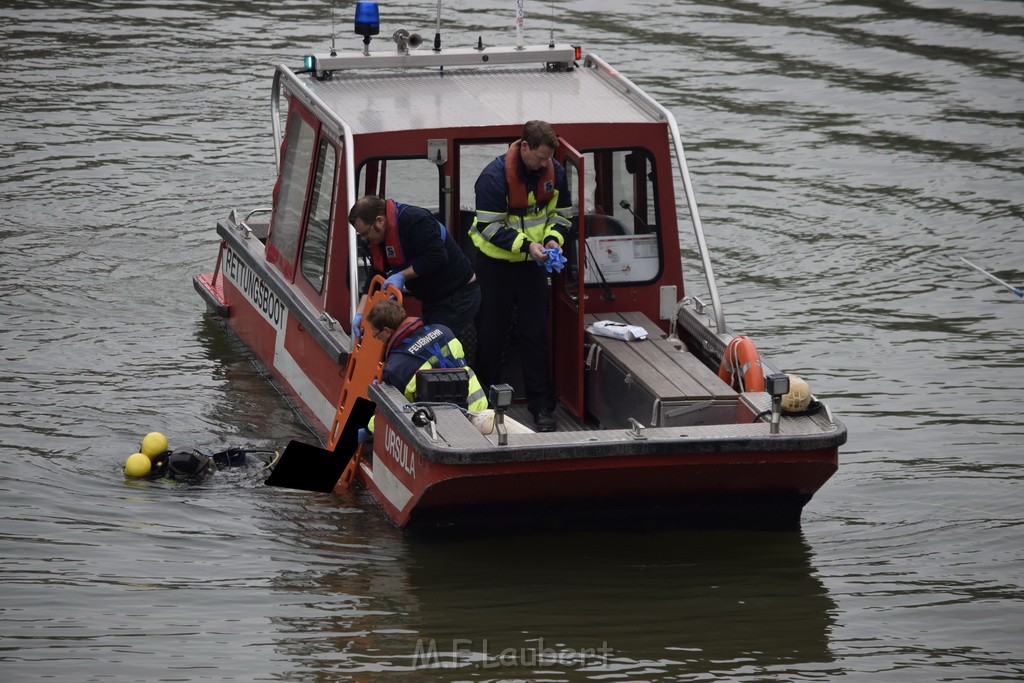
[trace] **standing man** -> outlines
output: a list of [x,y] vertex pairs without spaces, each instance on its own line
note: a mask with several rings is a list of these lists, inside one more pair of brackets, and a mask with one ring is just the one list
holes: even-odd
[[[422,302],[423,317],[429,324],[444,325],[461,338],[474,339],[473,330],[474,318],[480,306],[481,293],[471,264],[449,232],[428,210],[367,194],[355,202],[347,218],[360,237],[366,241],[370,249],[373,273],[387,277],[386,284],[394,284],[399,290],[406,286],[409,292]],[[353,329],[358,331],[371,277],[367,281],[359,303]]]
[[480,175],[476,183],[476,214],[470,235],[479,252],[476,263],[482,298],[477,327],[478,352],[475,365],[484,386],[500,383],[502,349],[511,319],[515,318],[520,345],[526,400],[538,431],[555,431],[555,398],[549,369],[547,268],[537,266],[550,257],[546,249],[562,248],[569,225],[572,207],[564,167],[552,157],[559,143],[555,132],[547,122],[535,120],[525,123],[521,139],[511,144],[507,153],[491,162]]

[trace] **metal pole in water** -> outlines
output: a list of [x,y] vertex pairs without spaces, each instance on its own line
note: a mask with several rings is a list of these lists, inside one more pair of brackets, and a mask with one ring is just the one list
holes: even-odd
[[1019,297],[1024,297],[1024,289],[1015,287],[1009,284],[962,257],[961,258],[962,261],[972,268],[978,271],[993,281],[1014,292]]

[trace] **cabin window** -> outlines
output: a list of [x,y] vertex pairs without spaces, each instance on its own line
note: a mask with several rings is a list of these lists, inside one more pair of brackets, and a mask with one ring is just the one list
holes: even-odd
[[585,284],[590,285],[640,284],[654,281],[662,270],[659,238],[655,176],[653,159],[645,149],[601,150],[585,152],[585,197],[574,197],[577,211],[583,210],[586,244]]
[[496,158],[505,154],[509,148],[509,142],[489,144],[463,144],[458,147],[458,165],[460,169],[458,183],[460,205],[457,207],[459,216],[458,232],[460,236],[462,248],[471,258],[475,258],[476,248],[468,235],[475,217],[476,201],[475,184],[481,172]]
[[309,217],[306,228],[300,264],[302,274],[318,293],[322,292],[326,265],[327,247],[332,205],[334,182],[336,174],[336,149],[328,139],[322,139],[316,165]]
[[461,209],[466,211],[475,212],[475,184],[481,172],[493,161],[498,157],[505,155],[509,148],[509,142],[503,142],[494,144],[487,144],[463,145],[459,148],[461,175],[459,182],[459,194],[462,204]]
[[287,126],[286,149],[280,175],[280,182],[269,237],[268,257],[278,264],[287,275],[292,275],[305,199],[308,177],[315,147],[316,136],[314,128],[299,115],[290,115]]
[[440,208],[441,186],[441,172],[438,166],[424,158],[394,158],[390,159],[375,159],[368,162],[359,169],[356,182],[357,188],[363,188],[360,195],[373,194],[430,210],[436,214]]
[[[591,150],[583,153],[585,193],[583,197],[577,197],[577,170],[570,163],[566,169],[576,217],[583,211],[587,253],[585,282],[588,286],[641,284],[655,281],[662,271],[653,157],[645,148]],[[459,146],[460,164],[459,194],[465,231],[471,221],[475,204],[475,184],[480,171],[493,160],[508,151],[508,142],[491,144]],[[567,287],[574,290],[578,276],[576,264],[571,264],[566,282]],[[566,255],[571,261],[575,253],[576,233],[574,229],[566,244]]]
[[[443,175],[440,167],[425,158],[381,158],[369,160],[357,170],[356,185],[359,196],[376,195],[402,203],[420,207],[429,210],[440,220],[440,211],[443,193]],[[363,240],[357,240],[358,265],[358,291],[363,291],[371,270],[371,262],[369,248]]]

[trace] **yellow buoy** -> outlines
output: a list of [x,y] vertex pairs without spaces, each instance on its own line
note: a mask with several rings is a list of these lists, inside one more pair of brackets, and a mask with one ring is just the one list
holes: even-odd
[[152,459],[167,449],[168,445],[168,440],[161,432],[149,432],[142,440],[140,452]]
[[131,477],[145,477],[151,472],[152,463],[149,457],[143,453],[134,453],[127,458],[124,467],[125,475]]

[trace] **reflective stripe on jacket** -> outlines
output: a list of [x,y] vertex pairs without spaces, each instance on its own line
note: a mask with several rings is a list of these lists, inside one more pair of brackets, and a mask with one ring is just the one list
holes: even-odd
[[[561,246],[565,240],[564,230],[569,227],[572,208],[569,199],[564,170],[552,160],[548,160],[552,180],[548,180],[548,168],[541,169],[532,188],[527,186],[517,144],[514,143],[507,154],[494,160],[485,168],[477,182],[478,206],[470,232],[470,237],[480,252],[494,259],[517,262],[529,259],[528,246],[532,241],[544,244],[553,239]],[[499,187],[504,191],[500,198],[496,196]],[[552,183],[548,194],[548,182]]]

